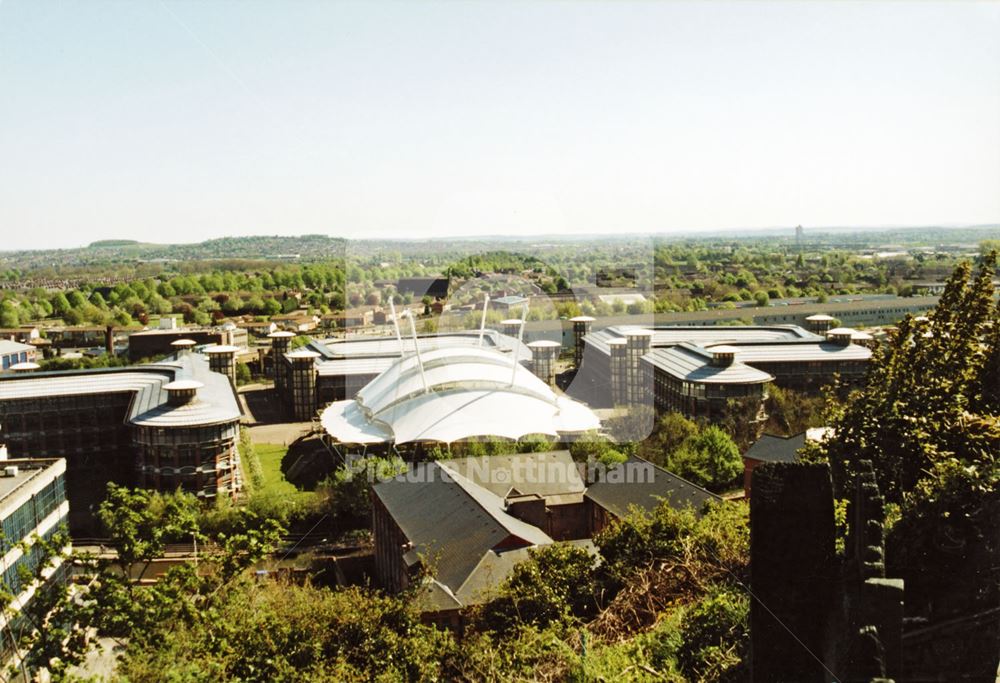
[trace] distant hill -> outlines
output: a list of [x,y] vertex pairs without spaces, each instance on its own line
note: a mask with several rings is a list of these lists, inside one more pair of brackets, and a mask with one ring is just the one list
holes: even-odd
[[101,240],[90,243],[86,248],[104,248],[119,247],[139,245],[141,243],[135,240],[111,239],[113,240]]
[[199,243],[177,244],[162,244],[122,239],[110,239],[95,241],[84,247],[68,249],[44,249],[9,252],[0,251],[0,272],[9,266],[23,270],[35,268],[98,267],[113,265],[117,267],[147,263],[166,263],[197,260],[317,261],[343,258],[348,244],[344,239],[314,234],[297,236],[248,236],[211,239]]

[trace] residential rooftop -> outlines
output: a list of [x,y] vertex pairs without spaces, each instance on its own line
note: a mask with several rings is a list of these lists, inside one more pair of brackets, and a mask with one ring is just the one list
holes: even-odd
[[600,480],[588,487],[585,496],[618,517],[623,517],[634,509],[649,513],[665,501],[675,508],[690,508],[699,514],[706,503],[721,500],[718,496],[666,470],[638,457],[630,457],[626,462],[606,472]]

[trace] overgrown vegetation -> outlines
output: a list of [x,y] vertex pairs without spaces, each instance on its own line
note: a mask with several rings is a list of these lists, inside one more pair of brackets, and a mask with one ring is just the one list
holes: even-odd
[[1000,563],[1000,541],[996,533],[1000,512],[1000,309],[991,280],[996,277],[996,252],[983,256],[975,274],[969,264],[962,264],[951,277],[938,307],[926,318],[907,317],[899,326],[888,345],[877,353],[868,384],[846,402],[830,404],[836,436],[815,447],[811,456],[831,462],[837,487],[843,492],[862,460],[872,462],[881,491],[895,512],[887,543],[887,570],[906,579],[907,610],[915,616],[938,616],[972,611],[1000,603],[996,571]]

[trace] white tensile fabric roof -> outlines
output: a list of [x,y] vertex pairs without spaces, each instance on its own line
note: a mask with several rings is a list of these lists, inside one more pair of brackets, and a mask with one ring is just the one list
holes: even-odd
[[531,434],[554,436],[600,429],[600,421],[588,407],[563,396],[557,396],[550,387],[518,363],[514,367],[510,356],[491,349],[471,347],[433,350],[422,354],[423,376],[416,355],[401,358],[357,393],[356,400],[335,402],[322,412],[321,422],[325,430],[339,442],[358,444],[428,442],[452,442],[473,437],[490,436],[515,440]]

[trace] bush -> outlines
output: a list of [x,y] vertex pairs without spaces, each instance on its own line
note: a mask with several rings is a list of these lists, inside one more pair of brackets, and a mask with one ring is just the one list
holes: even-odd
[[667,469],[696,484],[718,491],[732,485],[744,468],[738,447],[729,435],[717,426],[710,425],[695,435],[687,438],[682,445],[667,457]]
[[718,681],[741,681],[746,678],[747,672],[744,660],[748,652],[749,640],[749,600],[744,594],[724,589],[717,589],[696,603],[684,615],[680,627],[681,643],[677,653],[678,662],[682,671],[689,679],[708,683]]
[[275,681],[376,680],[411,681],[440,679],[441,663],[455,650],[451,635],[420,624],[418,615],[400,599],[379,596],[358,588],[331,590],[282,582],[245,580],[229,589],[224,600],[216,600],[211,618],[181,619],[161,626],[156,638],[128,645],[117,674],[130,681],[162,681],[166,671],[174,681],[268,680]]
[[476,629],[502,635],[514,632],[520,625],[545,628],[558,623],[566,623],[595,613],[597,603],[597,588],[594,571],[595,558],[584,548],[566,543],[558,543],[529,550],[530,559],[515,566],[510,575],[497,590],[497,595],[477,610],[472,621]]
[[368,456],[356,460],[341,468],[318,484],[317,490],[320,500],[316,506],[335,519],[367,523],[371,513],[370,487],[372,482],[389,479],[406,471],[408,465],[398,458],[383,458]]

